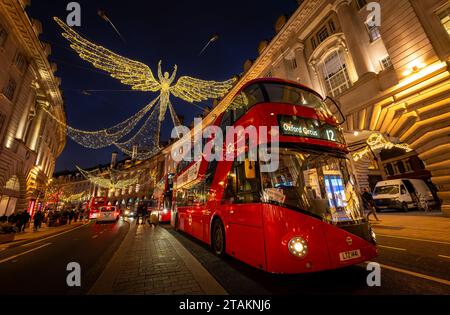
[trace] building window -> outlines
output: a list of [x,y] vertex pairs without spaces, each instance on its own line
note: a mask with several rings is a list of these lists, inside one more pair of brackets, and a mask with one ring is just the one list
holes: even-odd
[[329,26],[331,33],[335,33],[336,31],[335,25],[333,20],[330,20],[328,24],[329,24]]
[[393,68],[393,66],[390,56],[386,56],[386,57],[380,60],[380,62],[384,71],[384,69],[389,69]]
[[368,31],[369,37],[371,42],[373,42],[381,38],[381,34],[378,26],[374,25],[370,26],[370,25],[366,23],[366,26]]
[[8,36],[8,34],[5,28],[0,24],[0,47],[4,47],[5,44],[7,40]]
[[405,160],[404,162],[403,160],[404,164],[405,170],[408,174],[408,172],[413,172],[413,170],[411,164],[409,160]]
[[447,32],[447,33],[450,37],[450,7],[448,7],[438,15],[440,19],[441,23]]
[[272,77],[272,73],[270,70],[266,75],[267,78],[271,78]]
[[311,41],[311,43],[313,50],[316,49],[317,45],[316,39],[314,38],[312,38]]
[[20,53],[18,53],[16,58],[15,63],[18,69],[23,73],[25,70],[27,65],[27,61],[24,55]]
[[366,6],[367,4],[367,0],[356,0],[356,4],[359,11],[360,10]]
[[405,169],[403,161],[399,161],[397,164],[397,167],[400,174],[402,174],[406,173],[406,169]]
[[326,58],[323,64],[323,75],[326,86],[329,93],[334,97],[336,97],[345,91],[351,86],[351,82],[348,73],[346,65],[340,52],[336,51]]
[[15,80],[11,78],[8,82],[4,89],[3,90],[3,94],[11,101],[13,101],[14,96],[16,88],[16,84]]
[[288,66],[289,70],[292,70],[290,71],[297,69],[298,65],[297,64],[296,58],[292,58],[294,59],[287,59],[286,62]]
[[317,38],[319,42],[320,43],[324,41],[325,39],[329,37],[329,33],[327,28],[326,26],[322,28],[317,34]]

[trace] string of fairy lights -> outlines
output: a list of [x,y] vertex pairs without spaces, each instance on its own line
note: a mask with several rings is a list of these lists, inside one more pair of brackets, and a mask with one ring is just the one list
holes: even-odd
[[370,135],[366,142],[368,144],[364,148],[352,154],[354,161],[358,161],[368,155],[372,151],[376,150],[398,148],[404,150],[407,152],[413,151],[408,145],[403,143],[399,144],[396,144],[388,140],[381,134],[377,133],[372,133],[374,134]]
[[[221,82],[203,80],[187,76],[183,76],[178,79],[177,83],[173,85],[177,72],[177,65],[171,75],[166,71],[163,75],[160,61],[158,65],[158,78],[156,79],[149,67],[142,63],[119,55],[101,46],[95,44],[84,38],[58,18],[53,18],[63,30],[63,35],[70,43],[70,47],[84,60],[90,63],[96,68],[108,73],[114,78],[119,80],[126,85],[131,86],[132,90],[148,92],[159,92],[159,96],[133,116],[110,128],[96,131],[86,131],[71,127],[54,116],[49,109],[43,108],[51,118],[66,127],[67,135],[74,141],[82,146],[93,149],[98,149],[114,145],[126,154],[138,159],[146,159],[154,155],[160,150],[159,146],[161,125],[169,108],[172,123],[176,126],[181,125],[170,100],[171,95],[191,103],[204,101],[223,97],[231,88],[235,82],[235,78]],[[126,141],[122,140],[131,133],[150,111],[149,116],[137,133]],[[155,122],[157,109],[159,110],[158,120]]]
[[139,180],[139,175],[132,178],[119,180],[116,179],[118,175],[113,172],[115,171],[109,170],[109,177],[104,177],[95,174],[99,173],[99,170],[89,171],[84,170],[77,166],[78,171],[88,180],[93,184],[99,187],[104,188],[110,190],[122,189],[126,189],[131,186],[138,184]]

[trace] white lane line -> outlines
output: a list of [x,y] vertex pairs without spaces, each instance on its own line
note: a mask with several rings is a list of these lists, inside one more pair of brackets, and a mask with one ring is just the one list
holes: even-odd
[[88,223],[87,223],[73,229],[68,230],[48,237],[31,242],[20,246],[18,247],[26,247],[37,243],[42,242],[46,240],[60,236],[67,233],[72,232],[76,230],[86,226],[90,224]]
[[450,259],[450,256],[442,255],[438,255],[438,257]]
[[425,239],[414,238],[399,236],[388,235],[376,233],[377,236],[402,239],[413,240],[426,242],[435,243],[441,244],[450,245],[450,242],[440,241],[436,241]]
[[47,246],[51,245],[53,243],[48,243],[43,245],[27,251],[13,256],[7,258],[2,260],[0,260],[0,264],[7,262],[23,255],[30,253]]
[[394,247],[381,245],[378,245],[378,247],[383,248],[395,250],[402,251],[407,251],[406,249]]
[[424,279],[442,284],[444,284],[450,286],[450,281],[443,279],[431,276],[426,275],[411,271],[395,267],[382,264],[379,264],[382,268],[410,275],[415,277]]

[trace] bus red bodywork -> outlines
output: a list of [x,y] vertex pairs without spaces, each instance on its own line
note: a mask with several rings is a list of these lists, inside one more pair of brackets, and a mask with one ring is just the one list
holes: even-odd
[[[271,101],[264,95],[264,101],[256,102],[239,115],[232,109],[217,117],[214,126],[281,126],[279,151],[280,167],[276,172],[265,174],[259,172],[260,165],[256,162],[254,170],[247,173],[249,163],[233,161],[208,162],[203,158],[179,170],[175,179],[172,224],[177,228],[210,245],[217,255],[227,254],[257,268],[274,273],[301,273],[340,268],[370,260],[377,256],[375,236],[362,211],[361,199],[356,191],[354,179],[348,171],[347,148],[335,118],[321,105],[313,106],[304,100],[305,106],[292,102]],[[238,94],[258,88],[267,90],[260,94],[278,93],[274,87],[279,86],[283,95],[297,92],[314,103],[314,98],[323,100],[316,92],[295,83],[273,79],[260,79],[247,83]],[[298,121],[305,126],[315,125],[323,127],[309,127],[297,128],[291,121]],[[227,112],[237,120],[227,124]],[[300,136],[302,132],[315,136]],[[264,144],[259,136],[258,146]]]

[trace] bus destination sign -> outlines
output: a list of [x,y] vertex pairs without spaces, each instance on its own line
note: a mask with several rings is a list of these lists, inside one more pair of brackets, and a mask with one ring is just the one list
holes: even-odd
[[302,137],[319,139],[339,143],[344,143],[342,133],[335,127],[315,119],[304,118],[295,116],[279,115],[278,120],[282,135],[289,136],[297,136]]

